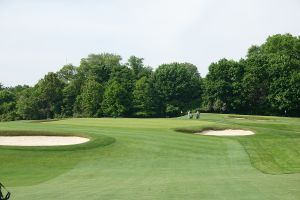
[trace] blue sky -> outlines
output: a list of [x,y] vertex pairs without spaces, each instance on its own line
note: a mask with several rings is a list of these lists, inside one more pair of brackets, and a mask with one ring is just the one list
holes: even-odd
[[124,63],[131,54],[145,58],[145,64],[156,68],[159,64],[173,62],[191,62],[197,66],[202,76],[206,75],[209,64],[224,57],[237,60],[245,56],[248,48],[253,44],[261,44],[270,35],[278,33],[291,33],[295,35],[300,35],[300,0],[294,0],[145,0],[72,0],[54,0],[50,1],[26,0],[0,0],[0,82],[7,86],[13,86],[19,84],[26,84],[33,85],[49,71],[58,71],[66,62],[78,65],[81,59],[91,53],[99,53],[106,52],[118,54],[123,57]]

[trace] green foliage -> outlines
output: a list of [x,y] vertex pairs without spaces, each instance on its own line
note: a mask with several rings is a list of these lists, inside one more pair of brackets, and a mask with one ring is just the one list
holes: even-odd
[[85,84],[82,88],[82,90],[81,94],[77,96],[76,103],[75,102],[76,113],[81,116],[88,117],[100,117],[102,116],[102,112],[101,105],[103,94],[103,89],[102,85],[93,80],[87,80]]
[[77,69],[74,65],[70,64],[66,65],[64,65],[57,73],[58,76],[60,80],[61,80],[66,83],[70,82],[71,81],[75,78],[75,76],[77,73]]
[[136,81],[135,87],[133,91],[133,101],[135,116],[140,117],[146,117],[155,116],[157,111],[157,107],[156,106],[157,104],[154,93],[153,88],[151,85],[150,79],[145,76]]
[[295,59],[291,59],[291,57],[285,56],[275,56],[270,59],[270,80],[271,78],[270,87],[270,91],[268,97],[270,103],[273,110],[278,111],[282,113],[286,110],[290,113],[294,113],[295,114],[300,111],[299,98],[300,100],[300,82],[299,78],[300,70],[300,60]]
[[23,119],[39,119],[52,118],[61,115],[62,104],[63,96],[63,89],[65,85],[58,77],[56,73],[48,73],[45,77],[36,84],[33,88],[29,88],[25,89],[21,92],[17,102],[17,112],[19,116]]
[[[199,107],[201,100],[202,87],[201,86],[201,79],[200,75],[197,70],[196,66],[188,63],[172,63],[170,64],[166,64],[160,65],[156,71],[154,72],[153,81],[154,88],[158,96],[164,114],[172,116],[179,116],[180,111],[186,111],[194,108]],[[172,112],[168,111],[172,110]]]
[[271,57],[275,55],[284,55],[288,56],[293,59],[300,59],[300,39],[299,37],[295,37],[290,34],[285,34],[283,35],[279,34],[275,34],[277,35],[269,36],[266,41],[261,47],[261,52],[264,54],[270,55]]
[[68,117],[73,116],[74,112],[75,102],[78,95],[80,95],[80,92],[81,86],[79,81],[74,80],[65,86],[62,92],[63,92],[63,102],[62,111],[62,115]]
[[230,60],[223,59],[216,63],[212,63],[209,67],[209,72],[206,77],[205,82],[206,87],[205,90],[205,99],[204,101],[209,111],[222,112],[234,111],[238,111],[241,107],[242,101],[243,101],[238,95],[242,90],[242,86],[241,81],[244,74],[244,70],[243,65],[237,62]]
[[300,38],[289,34],[270,36],[265,43],[260,46],[252,46],[248,51],[247,57],[237,62],[224,59],[212,64],[209,68],[209,72],[205,80],[205,91],[203,108],[208,111],[234,113],[263,114],[283,115],[286,113],[291,116],[299,116],[300,110],[299,106],[300,92],[299,82],[300,64]]
[[176,106],[173,104],[166,104],[166,111],[165,111],[167,116],[172,117],[179,116],[179,115],[181,111],[180,107]]
[[4,90],[0,90],[0,121],[9,121],[14,120],[16,119],[16,115],[15,111],[16,103],[15,99],[16,99],[15,93],[12,92],[7,90],[8,89],[2,89]]
[[36,89],[39,96],[38,96],[40,103],[41,101],[40,108],[40,109],[44,118],[52,118],[56,115],[60,115],[61,113],[63,94],[64,83],[59,79],[57,74],[53,73],[48,73],[44,78],[38,82]]
[[131,56],[128,60],[128,61],[127,65],[132,69],[134,77],[137,80],[143,77],[144,76],[149,77],[152,73],[152,69],[149,67],[145,67],[143,63],[144,58],[140,58],[133,56]]
[[172,117],[179,116],[183,112],[200,108],[208,112],[277,115],[299,116],[300,110],[300,38],[287,34],[282,35],[278,34],[267,38],[266,42],[259,46],[255,44],[249,48],[246,57],[238,61],[222,59],[209,65],[209,71],[206,77],[202,79],[195,65],[188,63],[178,63],[162,64],[154,71],[143,63],[144,59],[132,55],[126,63],[121,63],[121,56],[107,53],[97,54],[91,54],[81,60],[79,67],[69,64],[64,66],[56,73],[49,73],[33,87],[21,86],[6,88],[0,84],[2,102],[0,106],[0,120],[33,119],[41,119],[59,117],[70,117],[74,116],[89,117],[114,116],[147,117]]
[[24,90],[28,88],[29,87],[25,85],[23,86],[19,85],[14,87],[6,88],[2,87],[1,89],[1,83],[0,86],[0,121],[5,121],[18,120],[20,117],[17,112],[17,102],[21,95]]
[[112,80],[108,85],[104,93],[102,105],[102,108],[105,116],[119,117],[120,116],[126,116],[130,110],[131,107],[130,100],[129,92],[119,83],[115,80]]
[[83,81],[89,78],[94,80],[100,83],[104,83],[109,81],[110,77],[110,75],[114,67],[120,66],[121,57],[117,55],[105,53],[101,54],[90,54],[87,58],[83,58],[81,61],[79,68],[77,69],[78,73],[77,75],[78,79],[83,79]]
[[19,116],[23,119],[39,119],[44,118],[41,113],[39,109],[41,103],[36,89],[34,88],[27,88],[29,89],[25,89],[21,94],[20,97],[17,102],[17,112]]
[[133,72],[131,69],[124,65],[118,65],[120,66],[115,66],[112,70],[110,76],[110,81],[114,80],[121,84],[124,88],[125,89],[130,93],[132,92],[134,85],[134,81],[135,81],[133,76]]
[[267,57],[263,55],[259,54],[248,56],[248,59],[244,61],[245,71],[244,78],[243,76],[242,83],[243,89],[241,93],[241,98],[243,98],[244,102],[243,108],[244,112],[254,114],[261,114],[262,111],[269,111],[270,107],[267,100],[267,96],[269,91],[269,84],[268,64]]

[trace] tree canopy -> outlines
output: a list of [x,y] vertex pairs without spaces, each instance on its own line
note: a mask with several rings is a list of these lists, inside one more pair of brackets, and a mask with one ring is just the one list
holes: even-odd
[[[266,42],[259,46],[253,46],[249,48],[246,58],[239,61],[228,61],[224,59],[212,64],[209,68],[209,72],[206,78],[205,85],[205,92],[204,96],[206,100],[202,107],[209,112],[222,112],[231,113],[254,114],[281,115],[300,116],[300,83],[299,79],[300,67],[300,37],[296,37],[289,34],[282,35],[278,34],[267,38]],[[229,63],[231,63],[231,68],[234,68],[232,63],[236,63],[237,74],[228,74]]]
[[246,57],[236,61],[224,58],[211,64],[207,75],[203,79],[199,73],[196,66],[190,63],[180,63],[176,62],[159,65],[155,70],[144,64],[144,59],[132,55],[127,61],[123,63],[121,56],[109,53],[95,54],[90,54],[86,58],[82,58],[79,67],[71,64],[64,65],[58,72],[50,72],[35,85],[31,87],[27,86],[5,87],[0,82],[0,121],[24,119],[41,119],[63,117],[174,117],[191,110],[199,110],[207,112],[300,116],[300,37],[289,34],[269,36],[263,44],[251,46],[248,50]]
[[201,102],[200,102],[202,90],[201,85],[201,78],[198,72],[197,67],[192,64],[188,63],[173,63],[167,64],[160,65],[154,73],[153,78],[154,87],[158,96],[160,103],[162,114],[169,116],[178,116],[181,111],[186,111],[193,108],[199,107]]

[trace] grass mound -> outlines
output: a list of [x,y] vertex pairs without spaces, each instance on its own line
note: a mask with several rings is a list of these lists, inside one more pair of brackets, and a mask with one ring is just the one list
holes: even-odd
[[78,136],[90,138],[90,142],[81,144],[65,146],[46,146],[42,147],[22,146],[0,146],[0,173],[1,181],[5,182],[7,186],[18,186],[22,185],[25,186],[37,184],[53,178],[70,170],[81,161],[85,159],[86,151],[93,149],[100,149],[115,142],[113,137],[102,135],[76,133],[38,131],[8,130],[0,130],[0,136]]
[[264,173],[271,174],[289,174],[300,173],[300,134],[291,133],[273,129],[267,130],[259,130],[259,134],[255,135],[254,137],[248,138],[238,138],[239,142],[243,145],[250,158],[252,165]]

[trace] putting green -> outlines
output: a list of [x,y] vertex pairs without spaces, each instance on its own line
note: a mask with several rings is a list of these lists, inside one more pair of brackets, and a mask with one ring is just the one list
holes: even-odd
[[[50,122],[28,123],[27,121],[0,123],[0,135],[40,133],[59,135],[75,135],[91,138],[89,143],[64,147],[0,147],[0,181],[12,192],[12,199],[68,199],[194,199],[286,199],[291,200],[300,198],[300,119],[270,117],[270,120],[257,120],[249,117],[243,120],[235,119],[226,115],[208,114],[201,114],[201,120],[172,119],[70,119]],[[231,128],[253,130],[256,134],[249,137],[218,137],[208,136],[202,137],[197,135],[178,132],[174,129],[188,130],[187,132],[199,131],[212,128],[217,129]]]

